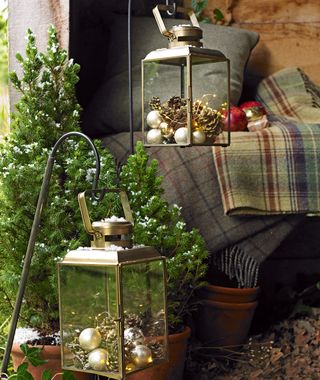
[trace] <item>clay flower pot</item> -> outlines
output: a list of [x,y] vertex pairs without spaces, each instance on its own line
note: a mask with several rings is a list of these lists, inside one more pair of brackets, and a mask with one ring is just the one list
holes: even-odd
[[153,367],[132,374],[128,376],[128,380],[183,380],[183,375],[186,353],[189,338],[191,333],[191,329],[187,326],[184,331],[180,333],[174,334],[170,334],[168,338],[169,352],[169,362],[162,363]]
[[221,302],[243,303],[252,302],[256,301],[259,293],[260,289],[259,287],[251,288],[237,288],[225,287],[214,285],[207,285],[202,288],[199,292],[199,297],[209,300]]
[[[58,373],[62,373],[61,364],[61,347],[57,345],[46,345],[44,346],[34,346],[42,348],[42,351],[40,355],[42,359],[48,360],[48,362],[44,364],[37,367],[32,366],[29,362],[28,367],[28,371],[31,373],[35,380],[42,380],[42,374],[45,369],[50,369],[53,376]],[[14,369],[16,370],[19,365],[23,362],[25,357],[23,353],[20,348],[20,344],[13,344],[11,353],[13,362]],[[86,373],[78,372],[72,372],[77,380],[87,380],[91,379],[91,375]],[[55,380],[61,380],[62,377],[59,375],[55,377]]]
[[258,302],[234,303],[221,302],[204,299],[195,317],[196,335],[203,345],[210,346],[230,346],[243,344],[246,340],[251,324],[255,309],[256,309]]

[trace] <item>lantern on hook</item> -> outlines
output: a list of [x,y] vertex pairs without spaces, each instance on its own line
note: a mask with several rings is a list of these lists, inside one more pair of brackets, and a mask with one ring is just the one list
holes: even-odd
[[124,218],[114,217],[91,223],[87,206],[86,191],[78,196],[82,218],[86,231],[93,236],[91,247],[81,248],[68,252],[62,262],[58,263],[58,277],[60,324],[62,352],[62,369],[91,373],[113,379],[124,379],[127,375],[160,363],[167,359],[167,346],[166,273],[165,259],[154,248],[145,246],[132,246],[131,235],[133,222],[130,206],[125,192],[119,189],[111,190],[104,189],[102,193],[111,191],[119,194],[124,212]]
[[[165,5],[159,5],[152,9],[160,31],[169,41],[168,48],[155,50],[149,53],[142,61],[142,131],[145,146],[157,146],[230,145],[230,127],[229,122],[230,108],[229,104],[230,92],[230,62],[220,51],[204,48],[201,41],[203,34],[196,17],[193,11],[178,7],[176,11],[188,13],[192,25],[177,25],[168,30],[165,26],[159,10],[171,10],[173,6]],[[206,72],[210,71],[210,80],[205,77],[202,69],[206,65]],[[226,134],[225,138],[218,142],[217,137],[222,132]]]

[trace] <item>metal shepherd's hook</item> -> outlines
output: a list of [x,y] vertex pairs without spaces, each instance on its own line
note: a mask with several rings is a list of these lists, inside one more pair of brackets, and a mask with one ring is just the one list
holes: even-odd
[[[76,136],[85,139],[93,151],[96,163],[96,171],[92,186],[93,190],[97,189],[100,172],[100,158],[97,150],[91,139],[81,132],[70,132],[61,136],[55,144],[48,158],[46,167],[39,195],[38,200],[28,244],[24,260],[24,263],[19,288],[11,321],[11,324],[5,351],[1,369],[1,379],[6,379],[7,375],[6,374],[14,338],[20,311],[22,302],[24,295],[31,262],[37,237],[40,227],[41,216],[46,204],[48,193],[51,176],[56,157],[56,154],[61,144],[70,137]],[[99,201],[100,197],[97,198]]]

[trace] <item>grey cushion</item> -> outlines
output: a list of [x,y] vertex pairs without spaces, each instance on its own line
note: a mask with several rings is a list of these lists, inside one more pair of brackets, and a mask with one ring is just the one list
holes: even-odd
[[[100,87],[84,112],[83,125],[84,132],[93,137],[129,130],[128,99],[127,46],[127,16],[115,15],[111,27],[112,33],[109,50],[110,54],[108,67]],[[236,105],[241,95],[244,70],[251,51],[257,43],[259,38],[257,33],[241,29],[205,24],[201,24],[204,34],[204,47],[219,50],[231,61],[231,102]],[[148,17],[134,17],[132,21],[132,48],[134,116],[134,128],[138,131],[141,127],[141,61],[150,51],[167,46],[167,39],[160,34],[154,18]],[[181,20],[168,19],[164,21],[168,27],[174,25],[181,24]],[[213,75],[210,76],[210,72],[204,72],[203,77],[206,84],[213,79]],[[169,96],[175,95],[168,91]]]

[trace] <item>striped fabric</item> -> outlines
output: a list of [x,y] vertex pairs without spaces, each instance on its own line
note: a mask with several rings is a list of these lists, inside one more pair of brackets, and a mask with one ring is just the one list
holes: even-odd
[[262,81],[258,89],[258,99],[267,107],[271,127],[257,132],[240,132],[232,133],[231,146],[227,148],[213,147],[214,158],[225,215],[264,215],[308,213],[319,214],[320,208],[320,89],[309,81],[305,74],[298,69],[293,68],[280,71]]

